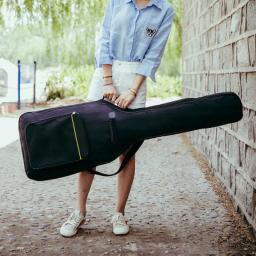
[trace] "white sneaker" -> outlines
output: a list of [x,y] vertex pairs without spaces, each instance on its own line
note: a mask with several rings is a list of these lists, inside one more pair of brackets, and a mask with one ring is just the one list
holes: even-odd
[[72,212],[68,218],[68,220],[61,226],[60,230],[60,234],[65,237],[70,237],[76,234],[80,225],[85,221],[85,216],[78,210],[76,210]]
[[128,233],[129,231],[129,226],[127,221],[122,213],[116,212],[118,213],[115,213],[111,221],[111,222],[113,226],[113,233],[116,235],[124,235]]

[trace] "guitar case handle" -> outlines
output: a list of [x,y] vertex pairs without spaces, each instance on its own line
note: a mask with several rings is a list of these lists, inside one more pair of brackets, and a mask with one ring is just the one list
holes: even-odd
[[[94,174],[102,176],[108,177],[116,175],[123,170],[123,169],[127,164],[132,157],[138,150],[142,144],[143,144],[144,140],[141,140],[131,145],[125,155],[124,159],[121,164],[117,171],[111,174],[108,174],[96,171],[93,167],[91,170],[88,171],[92,174]],[[115,112],[110,112],[109,114],[110,126],[110,131],[111,141],[114,145],[118,141],[116,128],[115,121]],[[105,96],[104,97],[103,95],[102,100],[104,100]]]

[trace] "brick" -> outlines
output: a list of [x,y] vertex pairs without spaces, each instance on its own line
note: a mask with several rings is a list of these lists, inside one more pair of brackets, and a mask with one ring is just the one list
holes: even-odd
[[233,68],[237,67],[237,52],[236,43],[232,43],[232,66]]
[[255,36],[252,36],[248,38],[249,48],[249,52],[250,66],[256,66],[256,41]]
[[221,152],[224,152],[225,148],[225,133],[224,129],[218,127],[217,132],[217,146]]
[[256,112],[254,112],[254,115],[252,119],[250,120],[252,128],[253,136],[252,134],[253,139],[253,143],[256,143]]
[[219,26],[219,41],[222,42],[226,40],[226,28],[227,30],[226,25],[226,21],[224,21],[220,23]]
[[242,93],[240,79],[240,74],[238,73],[232,73],[230,76],[230,91],[232,91],[236,93],[239,97],[242,97]]
[[226,38],[227,40],[231,38],[231,32],[229,28],[231,27],[231,17],[229,17],[228,19],[227,17],[226,24]]
[[205,70],[209,70],[210,66],[209,62],[210,60],[210,55],[208,51],[204,56],[205,56]]
[[243,177],[238,171],[236,174],[236,183],[235,194],[238,199],[241,203],[246,202],[246,187],[247,183],[245,179]]
[[215,75],[214,74],[210,74],[208,79],[210,79],[208,81],[210,82],[208,83],[206,88],[207,90],[207,92],[211,90],[210,88],[214,88],[215,86]]
[[256,1],[254,0],[250,0],[247,5],[247,29],[248,31],[253,30],[255,30],[256,28]]
[[212,46],[216,44],[216,29],[214,26],[213,28],[209,30],[208,36],[209,40],[209,46]]
[[241,166],[243,170],[245,168],[246,158],[246,148],[249,146],[245,144],[246,143],[240,141],[239,143],[240,159],[240,168]]
[[229,74],[225,74],[225,91],[231,91],[232,90],[231,87],[232,89],[231,80],[231,74],[227,73]]
[[230,187],[233,193],[235,193],[235,182],[236,174],[236,170],[231,164],[230,169]]
[[218,158],[220,157],[220,153],[217,151],[213,145],[211,145],[211,149],[210,158],[212,166],[215,170],[215,171],[219,169],[219,162]]
[[234,4],[232,0],[225,0],[226,8],[226,12],[229,13],[233,10],[234,6]]
[[241,26],[240,33],[245,33],[246,31],[247,24],[246,17],[247,17],[246,12],[246,7],[243,7],[241,11],[242,11],[242,15]]
[[227,12],[227,8],[226,3],[225,1],[221,1],[221,14],[222,16],[226,16]]
[[256,218],[256,213],[255,215],[256,207],[256,190],[254,187],[253,192],[252,199],[253,209],[254,215],[253,213],[254,216],[253,217],[255,222]]
[[213,20],[214,23],[218,21],[220,19],[221,15],[220,5],[220,1],[218,1],[214,4],[213,9],[213,18],[214,22]]
[[247,213],[251,216],[253,215],[254,202],[253,201],[253,194],[254,190],[252,186],[248,183],[247,182],[246,189],[246,209]]
[[226,91],[225,75],[224,74],[220,74],[216,77],[218,77],[217,81],[218,85],[217,83],[218,92],[222,92]]
[[213,51],[213,58],[212,69],[218,70],[220,67],[220,53],[219,49],[217,49]]
[[249,177],[253,180],[256,181],[256,149],[250,148],[252,147],[247,146],[246,148],[245,157],[245,170],[247,174],[248,172]]
[[243,39],[237,42],[237,62],[239,67],[248,67],[250,65],[249,58],[249,49],[247,39]]
[[229,135],[228,136],[229,150],[228,155],[230,159],[230,160],[235,166],[239,166],[240,162],[240,153],[239,144],[239,140],[233,136]]
[[246,79],[245,83],[242,88],[243,99],[248,106],[254,110],[256,110],[256,73],[249,73],[246,75]]
[[256,142],[256,112],[252,110],[248,110],[249,114],[248,123],[248,138],[249,142],[254,143]]
[[228,188],[232,187],[231,186],[231,176],[230,171],[231,173],[230,164],[224,157],[221,157],[221,174],[223,178],[223,181]]
[[223,65],[222,65],[224,69],[228,69],[232,68],[233,56],[233,51],[232,46],[231,44],[223,48],[223,57],[222,62],[223,60]]
[[232,126],[230,128],[233,132],[237,133],[238,129],[238,124],[239,123],[235,122],[228,125]]
[[241,21],[241,11],[239,10],[237,11],[232,15],[230,29],[231,35],[234,36],[238,35],[240,33]]

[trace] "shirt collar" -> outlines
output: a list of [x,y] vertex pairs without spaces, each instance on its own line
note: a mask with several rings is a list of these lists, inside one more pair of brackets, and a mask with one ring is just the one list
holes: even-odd
[[[150,0],[149,4],[146,6],[150,6],[154,5],[160,9],[162,9],[162,1],[160,0]],[[136,0],[126,0],[126,4],[127,3],[132,1],[135,5],[135,3],[134,1]]]

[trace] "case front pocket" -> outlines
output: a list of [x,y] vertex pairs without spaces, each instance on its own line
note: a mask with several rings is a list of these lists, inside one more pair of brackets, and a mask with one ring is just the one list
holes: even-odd
[[87,158],[88,154],[88,141],[85,126],[79,114],[75,112],[59,117],[51,118],[33,123],[29,124],[26,129],[26,139],[28,150],[30,164],[33,169],[47,168],[79,161]]

